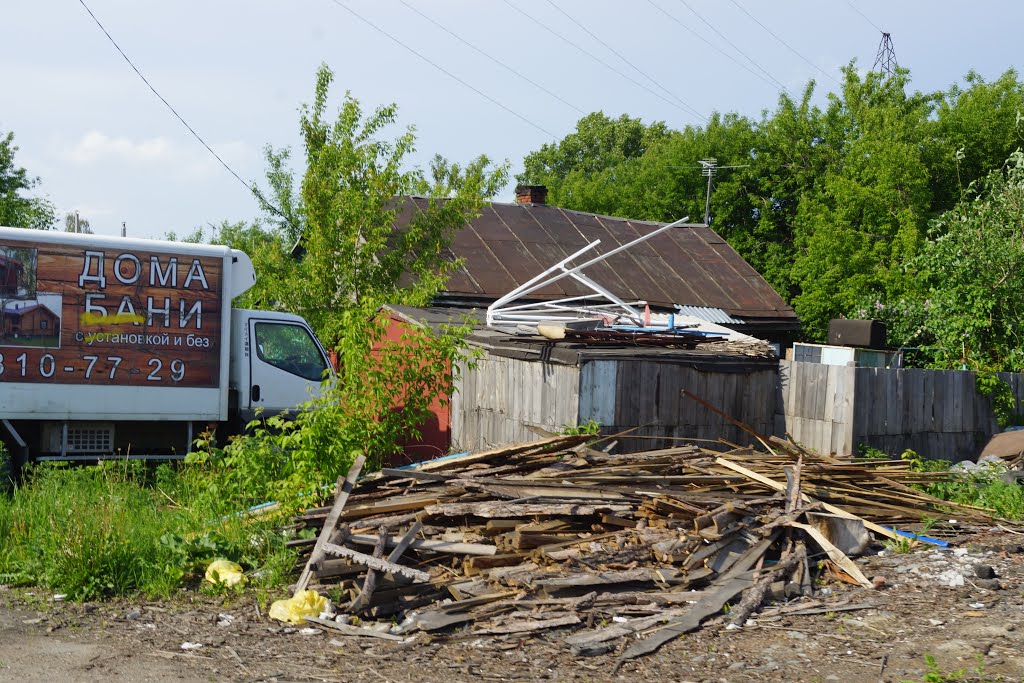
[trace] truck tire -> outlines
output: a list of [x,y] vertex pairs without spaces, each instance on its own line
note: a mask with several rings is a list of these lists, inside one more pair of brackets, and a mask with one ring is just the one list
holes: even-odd
[[27,448],[23,448],[19,446],[3,442],[4,452],[4,456],[0,465],[0,490],[6,493],[12,492],[15,486],[20,484],[24,465],[27,458]]

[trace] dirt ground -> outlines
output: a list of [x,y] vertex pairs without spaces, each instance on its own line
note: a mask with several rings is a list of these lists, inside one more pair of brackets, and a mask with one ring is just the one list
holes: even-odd
[[[976,537],[950,550],[922,550],[908,554],[874,553],[858,560],[868,577],[885,576],[886,586],[877,592],[839,584],[825,585],[813,601],[823,611],[812,615],[792,616],[764,613],[739,630],[724,630],[722,621],[706,623],[702,631],[680,637],[652,655],[616,666],[622,643],[610,654],[587,658],[574,657],[562,641],[567,631],[550,631],[538,638],[411,635],[405,642],[345,637],[319,629],[292,628],[267,620],[251,595],[229,600],[200,595],[169,603],[66,603],[40,591],[0,588],[0,681],[162,681],[554,681],[795,682],[875,683],[923,680],[926,654],[934,657],[944,674],[965,671],[962,681],[1023,681],[1024,669],[1024,536],[1000,532]],[[985,580],[986,566],[994,570],[997,581]]]

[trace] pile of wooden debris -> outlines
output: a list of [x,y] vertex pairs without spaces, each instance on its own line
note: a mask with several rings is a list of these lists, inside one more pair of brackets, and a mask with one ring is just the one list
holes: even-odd
[[556,628],[575,654],[598,654],[617,648],[630,635],[622,659],[644,655],[731,605],[727,619],[742,626],[765,600],[811,594],[818,573],[870,589],[877,587],[848,557],[865,549],[871,534],[906,540],[886,525],[915,524],[928,515],[986,522],[984,511],[947,504],[909,486],[944,474],[914,472],[901,461],[850,462],[812,454],[774,439],[765,454],[748,448],[719,453],[689,445],[615,456],[588,447],[581,436],[568,436],[479,453],[453,456],[359,478],[361,459],[339,483],[333,507],[307,511],[297,521],[321,529],[296,587],[303,590],[312,578],[343,596],[337,608],[349,614],[401,623],[387,632],[316,618],[320,624],[354,635],[400,638],[413,631],[527,635]]

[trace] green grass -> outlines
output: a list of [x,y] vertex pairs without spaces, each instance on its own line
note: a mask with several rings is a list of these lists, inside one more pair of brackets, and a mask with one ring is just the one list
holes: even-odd
[[[977,657],[977,664],[970,672],[966,669],[961,669],[954,671],[944,671],[937,663],[934,657],[930,655],[925,655],[927,670],[919,679],[920,683],[996,683],[1007,680],[1000,676],[993,678],[989,677],[984,670],[983,658],[979,653]],[[917,683],[914,681],[906,680],[901,683]]]
[[59,337],[55,336],[47,337],[0,337],[0,341],[5,346],[28,347],[45,347],[54,348],[59,347]]
[[80,600],[139,594],[154,597],[167,597],[184,586],[198,586],[207,563],[221,557],[237,562],[247,569],[252,587],[263,588],[283,583],[295,563],[295,554],[284,547],[284,538],[266,521],[246,519],[219,498],[216,481],[197,469],[176,470],[165,464],[154,470],[139,462],[120,462],[88,467],[73,467],[46,464],[33,467],[21,486],[8,496],[0,496],[0,582],[42,586]]
[[[961,504],[972,505],[988,509],[998,517],[1011,520],[1024,520],[1024,486],[1017,484],[1007,484],[1000,479],[1001,470],[992,469],[987,471],[959,476],[952,481],[940,482],[920,487],[924,492],[942,499]],[[924,471],[943,471],[948,469],[952,463],[942,460],[914,460],[915,468]]]

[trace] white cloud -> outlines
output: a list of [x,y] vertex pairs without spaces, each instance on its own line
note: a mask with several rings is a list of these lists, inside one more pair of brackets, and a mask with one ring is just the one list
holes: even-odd
[[99,131],[90,131],[71,147],[65,150],[63,156],[68,161],[79,164],[90,164],[106,161],[116,161],[137,164],[159,163],[180,160],[182,155],[166,138],[158,137],[137,142],[125,137],[112,138]]
[[[199,144],[182,144],[161,136],[147,139],[135,140],[128,137],[112,137],[102,132],[93,130],[85,134],[74,143],[57,142],[57,155],[61,160],[80,166],[96,166],[113,163],[121,166],[147,167],[152,173],[165,172],[178,179],[207,180],[225,171],[214,157]],[[230,165],[245,176],[242,167],[258,166],[259,155],[253,147],[240,140],[212,144],[213,149]]]

